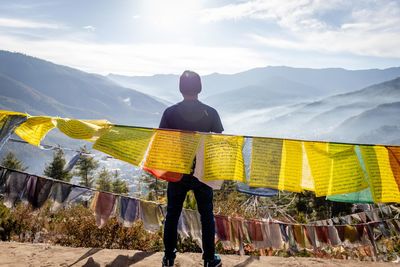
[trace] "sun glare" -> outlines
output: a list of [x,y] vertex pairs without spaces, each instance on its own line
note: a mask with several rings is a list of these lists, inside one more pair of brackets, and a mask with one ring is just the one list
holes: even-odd
[[201,7],[201,1],[191,0],[147,0],[143,1],[141,13],[141,17],[146,20],[146,25],[147,25],[155,30],[172,33],[178,32],[186,27],[195,24],[197,20],[198,13]]

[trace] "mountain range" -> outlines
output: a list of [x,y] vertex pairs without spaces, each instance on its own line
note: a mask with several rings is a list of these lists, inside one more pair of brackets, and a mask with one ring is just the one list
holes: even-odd
[[[348,142],[389,143],[399,144],[399,137],[395,132],[400,123],[398,118],[400,97],[400,67],[395,67],[386,69],[348,70],[338,68],[318,69],[293,68],[288,67],[264,67],[230,75],[217,73],[202,76],[203,90],[199,98],[206,103],[216,107],[220,114],[227,133],[279,137]],[[179,101],[178,81],[179,75],[125,76],[110,74],[108,78],[126,87],[135,88],[140,91],[151,95],[155,95],[167,102]]]
[[258,114],[266,119],[262,123],[267,130],[267,127],[273,136],[285,135],[294,138],[319,139],[349,142],[390,143],[395,140],[387,139],[384,134],[373,138],[369,136],[368,140],[364,138],[369,133],[385,126],[400,126],[399,114],[400,90],[400,77],[392,80],[367,87],[363,89],[348,93],[335,95],[305,104],[295,105],[288,107],[288,111],[281,114],[277,113],[272,114]]
[[164,104],[150,96],[135,90],[125,88],[100,75],[87,73],[71,68],[17,53],[12,53],[5,51],[0,51],[0,85],[1,91],[0,108],[27,112],[33,114],[43,114],[55,116],[82,118],[90,119],[99,118],[107,119],[115,123],[123,124],[152,125],[159,119],[160,113],[165,108]]
[[[202,76],[203,90],[199,98],[209,101],[213,98],[221,98],[234,92],[246,91],[240,89],[257,87],[260,91],[264,90],[269,91],[287,91],[287,95],[293,94],[306,96],[307,95],[313,96],[316,99],[326,96],[350,92],[364,88],[368,86],[390,80],[400,76],[400,68],[397,67],[385,69],[349,70],[338,68],[317,69],[269,66],[262,68],[257,68],[234,74],[220,74],[216,73]],[[167,74],[159,74],[151,76],[125,76],[113,74],[108,74],[108,78],[126,87],[133,88],[144,93],[156,96],[167,101],[172,102],[180,101],[181,97],[178,90],[179,75]],[[253,97],[257,98],[258,94]],[[250,93],[247,97],[251,97]]]

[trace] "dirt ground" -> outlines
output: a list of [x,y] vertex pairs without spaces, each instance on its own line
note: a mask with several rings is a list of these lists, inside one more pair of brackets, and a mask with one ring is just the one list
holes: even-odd
[[[89,267],[96,266],[141,266],[146,267],[161,266],[162,252],[153,253],[130,250],[117,250],[93,248],[76,248],[57,246],[45,244],[39,244],[8,242],[0,242],[0,266],[59,266],[63,267],[72,266],[85,266]],[[299,258],[269,257],[265,256],[257,257],[230,255],[221,255],[224,267],[231,266],[241,267],[274,266],[333,266],[359,267],[386,266],[400,266],[400,264],[390,263],[364,262],[352,260],[331,260],[312,258]],[[187,253],[183,254],[178,254],[175,266],[202,266],[201,254],[193,253]]]

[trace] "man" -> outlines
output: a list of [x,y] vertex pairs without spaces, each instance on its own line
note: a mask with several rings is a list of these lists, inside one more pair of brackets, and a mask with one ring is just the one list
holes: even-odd
[[[215,266],[222,266],[221,260],[215,253],[215,228],[213,212],[213,189],[200,181],[192,175],[184,175],[179,182],[168,182],[167,197],[168,203],[164,231],[164,237],[165,255],[163,259],[163,266],[173,266],[176,255],[177,235],[177,228],[178,222],[186,195],[189,190],[193,190],[201,217],[204,266],[210,267]],[[165,110],[160,123],[159,128],[175,129],[191,131],[222,133],[223,127],[219,115],[215,109],[202,103],[198,100],[198,96],[202,88],[200,76],[196,73],[191,71],[184,71],[180,77],[179,88],[183,96],[184,100],[170,107]]]

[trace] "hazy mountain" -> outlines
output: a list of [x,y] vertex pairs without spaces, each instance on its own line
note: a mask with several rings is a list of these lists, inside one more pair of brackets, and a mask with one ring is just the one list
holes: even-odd
[[[44,114],[42,115],[51,114],[68,115],[68,107],[52,98],[49,97],[41,93],[37,90],[0,73],[0,84],[1,88],[0,103],[0,109],[6,109],[20,111],[24,111],[28,112],[32,114]],[[78,108],[74,108],[76,113],[82,112],[82,110]],[[70,109],[74,109],[73,107],[69,107]]]
[[[233,91],[237,92],[253,86],[259,86],[267,90],[270,86],[267,81],[279,78],[286,80],[316,89],[314,97],[321,97],[354,91],[364,88],[370,85],[386,81],[400,76],[400,68],[390,68],[382,70],[377,69],[361,70],[348,70],[336,68],[318,69],[283,67],[270,67],[258,68],[235,74],[220,74],[216,73],[208,75],[202,76],[203,88],[200,98],[210,100],[212,96],[218,97],[217,95],[224,92]],[[126,76],[111,74],[107,77],[124,86],[164,99],[170,102],[175,102],[181,99],[178,88],[179,75],[130,76]],[[291,92],[295,91],[292,88]],[[263,107],[268,109],[268,106]]]
[[[360,70],[348,70],[336,68],[320,69],[314,69],[283,67],[266,67],[253,69],[240,73],[228,75],[216,73],[202,77],[203,87],[200,100],[217,108],[220,114],[227,133],[267,136],[314,139],[321,139],[352,142],[362,140],[372,140],[386,142],[394,140],[389,132],[387,136],[382,135],[382,131],[391,129],[396,126],[396,119],[390,122],[380,123],[376,127],[362,128],[365,132],[350,129],[360,127],[355,119],[349,120],[370,110],[369,116],[363,115],[359,120],[361,125],[374,122],[371,113],[379,116],[390,109],[385,104],[400,101],[400,78],[400,68]],[[179,75],[159,75],[144,77],[129,77],[109,74],[109,78],[128,87],[160,97],[172,102],[177,101],[181,99],[178,89]],[[377,133],[381,132],[380,139]]]
[[[228,131],[235,132],[234,127],[243,122],[247,129],[251,129],[252,134],[268,136],[313,139],[320,139],[336,141],[353,142],[391,143],[396,140],[392,130],[400,125],[400,110],[399,106],[400,98],[400,77],[393,80],[371,86],[354,92],[332,96],[306,104],[280,106],[267,109],[249,111],[236,114],[232,113],[229,116],[226,127]],[[386,129],[388,131],[387,135],[383,134]],[[232,118],[240,118],[240,120],[236,120]]]
[[253,69],[239,74],[240,79],[250,80],[255,79],[258,77],[275,76],[279,76],[303,84],[316,88],[322,91],[324,95],[333,95],[341,93],[349,92],[364,88],[370,85],[382,82],[396,78],[400,76],[400,69],[399,67],[380,70],[381,69],[353,70],[348,70],[340,68],[313,69],[307,68],[295,68],[282,66],[280,67],[270,67]]
[[[357,138],[357,141],[361,143],[367,143],[371,144],[375,143],[390,144],[395,144],[400,145],[400,138],[399,134],[400,130],[400,125],[395,126],[393,125],[387,126],[389,125],[385,125],[378,128],[369,132],[363,133]],[[379,140],[379,142],[376,141]]]
[[392,102],[400,99],[400,78],[368,87],[351,93],[341,94],[321,99],[321,100],[312,102],[283,115],[273,119],[268,122],[269,126],[275,129],[279,129],[278,134],[285,132],[291,132],[296,131],[295,133],[301,136],[309,138],[317,138],[322,135],[330,132],[347,119],[379,105]]
[[1,99],[0,104],[2,108],[28,112],[28,113],[81,118],[103,118],[115,123],[137,124],[142,125],[153,125],[157,123],[165,105],[148,95],[134,90],[122,87],[99,75],[86,73],[81,71],[17,53],[12,53],[0,50],[0,77]]
[[256,85],[252,85],[237,89],[213,95],[205,99],[206,103],[216,107],[222,114],[234,112],[238,112],[255,109],[260,109],[298,103],[307,100],[314,99],[321,94],[318,89],[277,76],[265,78]]
[[179,93],[179,76],[171,74],[159,74],[152,76],[136,76],[132,77],[114,74],[109,74],[107,77],[111,80],[125,87],[134,89],[143,93],[149,94],[165,101],[168,103],[177,102],[182,98]]
[[[400,126],[400,102],[395,102],[393,103],[383,104],[369,110],[365,111],[358,115],[350,118],[346,120],[332,131],[331,136],[338,140],[342,141],[350,139],[364,142],[368,140],[374,143],[379,143],[383,142],[382,137],[374,135],[374,133],[384,130],[390,130],[383,135],[388,140],[387,136],[391,134],[392,130],[396,127]],[[400,101],[400,98],[396,99]]]

